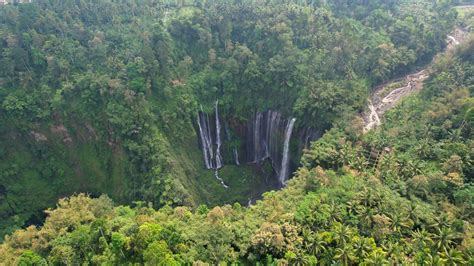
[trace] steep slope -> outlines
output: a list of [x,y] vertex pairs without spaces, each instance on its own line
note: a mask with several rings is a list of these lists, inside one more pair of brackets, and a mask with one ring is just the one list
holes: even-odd
[[[422,0],[402,1],[375,1],[355,7],[353,2],[310,3],[271,1],[210,1],[191,3],[187,1],[141,1],[67,1],[45,0],[23,5],[1,6],[0,13],[0,228],[6,231],[26,225],[42,223],[42,209],[53,205],[56,199],[77,192],[86,192],[95,195],[105,193],[118,202],[146,201],[158,206],[183,204],[191,206],[238,201],[242,203],[273,187],[281,157],[274,156],[273,163],[266,159],[255,164],[234,165],[233,148],[240,147],[239,155],[246,154],[252,144],[247,130],[259,113],[278,111],[287,122],[296,117],[292,137],[287,143],[280,135],[280,145],[288,150],[284,169],[295,170],[302,150],[309,141],[348,116],[363,109],[370,85],[404,73],[411,67],[428,60],[444,47],[444,37],[453,26],[455,15],[448,4]],[[200,148],[196,118],[202,106],[203,113],[213,114],[217,99],[222,125],[227,123],[233,139],[222,143],[223,166],[218,175],[230,189],[223,187],[213,171],[206,169]]]
[[474,81],[474,39],[471,39],[454,52],[448,53],[436,61],[431,74],[420,92],[405,99],[396,107],[386,113],[386,124],[365,134],[335,127],[314,143],[302,158],[302,166],[284,189],[265,193],[263,199],[246,209],[237,203],[213,208],[165,207],[157,211],[139,202],[136,207],[114,206],[108,196],[92,199],[83,194],[60,200],[56,209],[48,211],[48,217],[43,227],[30,227],[8,236],[0,248],[0,263],[13,264],[70,264],[93,263],[173,265],[188,264],[207,264],[325,265],[329,264],[398,265],[470,265],[474,262],[473,209],[473,179]]

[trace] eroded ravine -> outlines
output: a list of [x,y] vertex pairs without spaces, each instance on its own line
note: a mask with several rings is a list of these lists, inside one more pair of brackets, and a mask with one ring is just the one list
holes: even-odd
[[[374,92],[368,100],[368,110],[363,114],[364,124],[364,132],[367,132],[381,125],[385,113],[396,105],[404,98],[409,95],[422,89],[424,80],[428,78],[431,71],[432,64],[429,64],[426,68],[418,72],[409,74],[405,77],[390,81],[375,88]],[[447,36],[447,47],[445,51],[446,52],[451,50],[468,39],[468,34],[462,28],[457,28]]]

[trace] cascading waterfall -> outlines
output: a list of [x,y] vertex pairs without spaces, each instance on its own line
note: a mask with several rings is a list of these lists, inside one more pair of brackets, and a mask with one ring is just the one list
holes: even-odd
[[218,101],[216,101],[215,106],[216,127],[216,144],[217,148],[216,149],[216,153],[215,168],[218,169],[222,167],[222,157],[220,152],[221,146],[221,127],[218,112]]
[[311,142],[315,140],[320,136],[321,132],[317,131],[319,130],[314,130],[312,127],[308,126],[302,130],[300,138],[302,142],[302,149],[309,149],[310,147]]
[[209,137],[206,120],[206,115],[205,113],[201,111],[198,115],[198,120],[197,118],[199,129],[199,133],[201,142],[201,146],[205,163],[206,168],[208,169],[212,169],[212,147],[211,149],[210,144],[211,140],[207,137]]
[[218,169],[215,169],[215,178],[220,181],[221,185],[225,188],[227,188],[229,187],[225,184],[223,179],[219,177],[218,173]]
[[453,36],[449,35],[448,36],[448,40],[449,38],[451,42],[452,41],[455,45],[459,45],[460,44],[459,41],[456,40]]
[[293,118],[288,123],[285,133],[283,156],[281,168],[281,172],[279,176],[279,180],[282,185],[287,181],[288,177],[289,167],[288,162],[289,164],[289,144],[294,124],[296,120],[297,119]]
[[215,143],[212,137],[213,136],[212,131],[209,115],[203,112],[202,107],[201,108],[201,112],[198,113],[198,117],[197,121],[198,123],[201,146],[203,153],[206,169],[217,169],[222,168],[223,162],[220,150],[221,150],[222,141],[221,140],[221,128],[219,116],[218,111],[218,102],[216,102],[215,109]]
[[212,134],[211,135],[212,129],[210,123],[209,115],[207,114],[204,115],[205,120],[204,121],[205,125],[205,129],[207,145],[208,151],[210,158],[209,163],[210,161],[210,169],[214,169],[215,167],[214,151],[213,147],[213,143]]
[[[238,149],[235,147],[232,148],[232,152],[234,159],[234,161],[235,165],[239,166],[240,164],[238,152]],[[226,139],[229,143],[232,139],[231,136],[229,132],[227,122],[226,124],[224,120],[224,126]]]
[[261,127],[262,113],[257,113],[256,116],[254,127],[254,152],[254,161],[252,162],[258,162],[262,157],[260,156],[261,150],[260,131]]
[[281,115],[277,112],[270,110],[267,111],[262,113],[256,113],[255,119],[249,128],[249,135],[252,135],[252,142],[247,143],[248,146],[247,151],[252,154],[248,157],[254,159],[249,163],[257,163],[270,157],[274,161],[279,161],[278,157],[281,139],[280,135],[282,135],[280,125],[281,119]]
[[240,164],[238,154],[237,148],[233,148],[233,151],[235,163],[238,167]]
[[[224,161],[222,154],[221,154],[223,147],[227,154],[233,157],[233,162],[237,165],[241,164],[239,156],[239,149],[243,148],[245,152],[243,159],[247,163],[259,163],[269,159],[279,181],[282,185],[288,179],[289,171],[289,150],[290,141],[295,121],[294,118],[287,120],[283,118],[279,112],[271,110],[255,113],[254,118],[247,125],[247,131],[241,131],[239,136],[245,140],[245,147],[235,147],[223,146],[221,132],[222,125],[219,114],[218,103],[216,100],[213,120],[213,124],[210,123],[209,115],[205,113],[201,110],[198,114],[198,123],[201,146],[204,158],[206,168],[216,170],[215,175],[225,188],[227,187],[219,176],[217,170],[223,167]],[[231,142],[231,136],[225,119],[224,121],[224,129],[225,141]]]
[[272,166],[278,177],[280,173],[280,165],[279,163],[281,159],[280,158],[281,153],[280,151],[281,147],[280,145],[281,141],[280,134],[281,116],[280,113],[276,112],[271,112],[270,118],[271,124],[269,129],[270,133],[269,137],[270,149],[270,155]]
[[[299,129],[293,134],[296,118],[285,119],[278,111],[268,110],[261,112],[255,112],[254,116],[246,123],[236,117],[229,117],[225,119],[219,116],[218,101],[216,101],[214,113],[206,114],[202,109],[198,114],[197,121],[199,129],[199,139],[206,168],[215,170],[215,176],[226,189],[227,186],[219,176],[218,169],[222,168],[224,164],[231,164],[240,165],[241,163],[256,164],[259,169],[266,171],[266,164],[271,163],[276,178],[271,185],[285,185],[290,175],[290,143],[293,135],[298,134],[298,152],[310,148],[311,142],[322,136],[324,127],[311,128],[309,125]],[[415,90],[413,82],[420,82],[428,77],[422,71],[406,77],[409,81],[408,85],[392,91],[386,96],[378,101],[382,104],[392,104],[409,92]],[[375,106],[370,103],[369,108],[371,112],[368,116],[368,123],[363,131],[380,124],[379,109],[379,103]],[[459,35],[460,40],[457,40],[458,36],[447,35],[450,43],[449,48],[460,44],[465,37]],[[224,143],[221,137],[221,121],[225,131]],[[230,123],[233,132],[231,137],[227,123]]]
[[[223,179],[219,177],[218,173],[218,169],[222,168],[223,162],[221,152],[222,141],[221,138],[221,125],[218,110],[218,101],[216,101],[215,106],[215,144],[213,141],[212,134],[212,130],[209,117],[201,108],[201,112],[198,113],[198,118],[197,120],[199,129],[199,133],[201,142],[201,146],[203,153],[206,169],[214,169],[216,179],[219,180],[223,187],[228,188],[228,186],[224,183]],[[215,154],[214,151],[214,145],[215,147]]]
[[253,152],[253,156],[249,157],[253,159],[250,163],[257,163],[265,160],[269,158],[277,177],[282,185],[288,179],[289,171],[289,146],[294,124],[297,119],[288,119],[285,124],[285,120],[281,118],[281,114],[278,112],[269,110],[264,112],[255,114],[255,117],[253,122],[249,124],[250,126],[248,135],[251,135],[252,141],[248,143],[248,150]]

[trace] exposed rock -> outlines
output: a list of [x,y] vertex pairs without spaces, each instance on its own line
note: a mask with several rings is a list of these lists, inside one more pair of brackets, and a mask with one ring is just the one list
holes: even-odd
[[63,137],[63,142],[66,143],[72,143],[72,139],[70,136],[68,131],[64,125],[58,125],[56,126],[52,126],[50,129],[52,133],[59,135]]
[[34,131],[30,131],[30,133],[36,141],[37,142],[41,142],[48,141],[48,139],[44,134]]
[[[368,100],[368,110],[362,116],[365,122],[364,133],[365,133],[373,129],[382,124],[382,118],[385,112],[397,105],[400,101],[400,100],[413,93],[422,89],[424,80],[428,79],[431,69],[431,64],[424,69],[418,72],[410,74],[400,79],[393,80],[386,83],[375,88],[374,92]],[[467,39],[467,33],[460,28],[456,28],[451,34],[447,36],[447,51],[449,51]],[[392,90],[387,94],[386,88],[396,83],[400,83],[403,85]]]
[[85,123],[85,126],[89,134],[88,133],[88,138],[91,139],[97,140],[98,138],[97,134],[95,130],[90,123]]

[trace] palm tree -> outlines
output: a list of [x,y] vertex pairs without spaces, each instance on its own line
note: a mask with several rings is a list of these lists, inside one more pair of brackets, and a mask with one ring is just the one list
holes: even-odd
[[430,226],[436,228],[450,227],[451,225],[451,223],[449,219],[446,214],[442,214],[434,217],[434,223]]
[[296,255],[288,260],[290,261],[288,261],[290,265],[301,266],[305,266],[310,264],[310,261],[307,255],[306,257],[304,254],[298,253],[299,254],[294,254]]
[[373,212],[372,208],[363,206],[357,206],[359,207],[357,211],[358,213],[359,219],[362,225],[367,229],[368,229],[372,228],[373,222],[374,210]]
[[333,200],[329,206],[329,208],[330,218],[331,222],[341,222],[342,220],[343,215],[341,209],[339,205],[337,205]]
[[357,202],[353,201],[355,200],[351,200],[346,203],[346,210],[348,214],[355,214],[357,209]]
[[438,232],[434,235],[435,243],[435,247],[439,250],[445,249],[450,247],[450,246],[453,242],[454,235],[450,227],[441,227],[443,228],[438,228]]
[[462,132],[462,128],[457,128],[455,129],[449,130],[448,133],[449,138],[453,141],[459,141],[461,138]]
[[417,206],[414,202],[410,202],[410,203],[406,210],[407,212],[407,218],[413,221],[414,226],[416,226],[418,222],[418,218],[416,213],[417,211]]
[[354,156],[351,156],[351,146],[346,144],[342,144],[340,148],[341,149],[338,149],[334,157],[335,157],[335,161],[337,164],[337,166],[341,166],[346,165],[352,161],[351,158]]
[[401,246],[399,242],[394,242],[390,241],[385,245],[383,247],[387,254],[386,256],[390,258],[391,264],[396,265],[401,265],[404,257],[403,250],[403,246]]
[[334,231],[335,234],[334,239],[338,245],[339,246],[344,246],[350,242],[353,233],[351,228],[350,227],[343,224],[339,224],[339,222],[336,226],[336,228]]
[[351,246],[349,245],[345,245],[341,247],[340,247],[335,250],[336,255],[335,253],[334,259],[338,261],[341,261],[343,265],[348,265],[352,262],[356,260],[356,257],[354,256],[354,252]]
[[423,261],[423,265],[444,265],[446,264],[446,260],[442,258],[441,259],[438,255],[432,256],[431,254],[427,254],[425,259]]
[[422,230],[417,230],[412,233],[412,237],[414,242],[417,249],[418,250],[422,250],[426,247],[428,247],[432,245],[433,244],[432,235],[432,234],[427,231],[423,228]]
[[377,265],[375,266],[389,265],[389,264],[388,260],[387,260],[384,252],[374,252],[376,251],[372,252],[370,256],[365,259],[361,265]]
[[357,196],[358,200],[360,201],[362,205],[367,206],[373,206],[375,202],[374,201],[373,194],[373,190],[371,189],[364,188],[364,190],[358,193]]
[[422,158],[426,158],[431,154],[432,144],[431,142],[430,144],[430,139],[428,138],[424,138],[420,140],[419,141],[417,145],[416,145],[414,149],[418,156]]
[[317,257],[318,257],[326,251],[327,242],[324,240],[321,234],[315,233],[316,234],[312,234],[307,238],[308,240],[305,245],[305,247],[308,253]]
[[400,161],[401,167],[400,166],[401,174],[406,179],[410,178],[414,176],[423,174],[423,171],[422,162],[418,160],[402,160]]
[[353,168],[359,171],[363,171],[365,169],[369,166],[369,163],[364,156],[360,155],[362,156],[352,156],[351,161],[350,159],[349,165]]
[[383,204],[387,202],[386,195],[385,193],[378,190],[377,189],[373,196],[374,200],[374,202],[375,206],[380,210],[378,211],[383,211],[385,206]]
[[393,232],[399,234],[397,235],[401,235],[402,234],[402,230],[407,228],[411,228],[412,224],[412,221],[407,219],[405,215],[395,212],[396,213],[389,214],[390,222],[390,228],[392,231]]
[[347,216],[345,219],[347,222],[353,226],[355,226],[359,224],[359,222],[357,216],[357,209],[358,205],[356,201],[355,200],[351,200],[346,203],[345,210]]
[[372,249],[372,247],[369,242],[367,238],[363,237],[359,237],[354,243],[353,245],[355,256],[356,256],[360,259],[364,258]]
[[464,262],[463,256],[461,252],[455,249],[449,249],[444,248],[444,252],[441,253],[441,257],[445,259],[447,265],[464,265],[465,261]]

